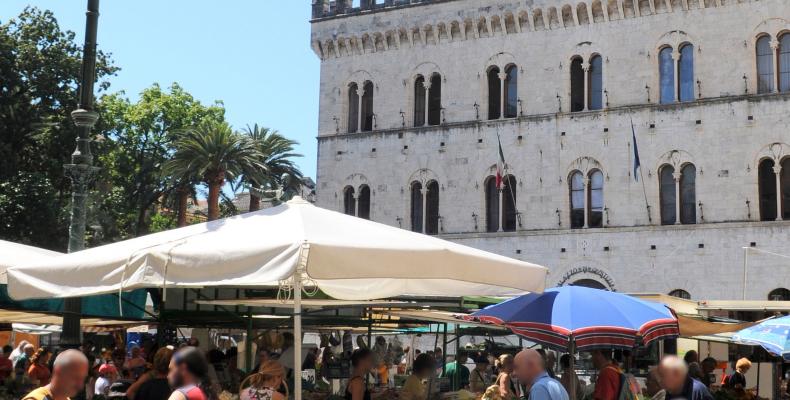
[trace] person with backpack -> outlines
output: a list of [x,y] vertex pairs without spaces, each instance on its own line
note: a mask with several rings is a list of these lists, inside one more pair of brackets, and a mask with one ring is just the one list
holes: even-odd
[[597,349],[592,351],[591,356],[592,363],[598,371],[598,374],[593,395],[593,400],[619,400],[621,389],[623,385],[624,376],[617,363],[612,358],[612,350]]

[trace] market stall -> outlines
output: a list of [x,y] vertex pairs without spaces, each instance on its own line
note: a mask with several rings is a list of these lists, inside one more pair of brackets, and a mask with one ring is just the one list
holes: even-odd
[[[319,289],[336,300],[376,300],[406,295],[419,296],[446,296],[479,295],[508,296],[543,290],[547,271],[544,267],[316,207],[298,197],[280,206],[235,217],[153,234],[43,261],[16,265],[8,270],[9,292],[16,299],[83,296],[143,288],[248,287],[279,286],[279,299],[293,299],[294,359],[301,360],[302,291]],[[301,399],[301,380],[296,379],[294,390],[297,399]],[[301,363],[295,362],[296,376],[300,376]]]

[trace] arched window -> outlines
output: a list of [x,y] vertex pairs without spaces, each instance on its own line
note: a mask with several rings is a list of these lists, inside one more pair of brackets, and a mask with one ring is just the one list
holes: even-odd
[[486,179],[485,184],[486,221],[486,232],[497,232],[499,229],[499,191],[496,185],[496,178],[492,176]]
[[516,230],[518,214],[516,206],[517,182],[516,178],[512,175],[507,175],[503,180],[501,193],[503,209],[502,218],[502,231],[511,232]]
[[370,209],[371,193],[370,189],[368,185],[362,185],[359,192],[357,208],[357,216],[364,219],[370,219]]
[[354,188],[350,186],[346,186],[343,191],[344,211],[345,215],[356,216],[356,205],[355,192]]
[[676,289],[669,292],[669,296],[670,296],[682,299],[690,300],[692,298],[691,297],[690,293],[685,290],[681,289]]
[[673,48],[668,46],[661,49],[659,53],[659,65],[660,87],[660,103],[663,104],[671,103],[675,101],[675,79],[674,77],[675,69],[673,57]]
[[425,125],[426,105],[426,99],[425,78],[421,75],[415,79],[414,86],[414,126],[417,127]]
[[411,223],[411,230],[414,232],[423,232],[423,201],[422,184],[415,180],[411,185],[411,211],[410,215]]
[[428,101],[428,125],[440,125],[441,121],[441,116],[442,104],[441,100],[442,80],[441,75],[437,74],[432,75],[430,82],[429,96]]
[[584,227],[584,209],[585,197],[584,178],[581,172],[577,171],[573,171],[569,180],[570,188],[570,197],[571,211],[570,215],[571,221],[571,228],[580,228]]
[[781,204],[781,209],[780,213],[783,220],[790,220],[790,156],[781,162],[780,180]]
[[778,288],[771,291],[768,296],[768,301],[790,301],[790,290],[786,288]]
[[358,131],[359,114],[359,104],[358,85],[355,83],[351,83],[348,87],[348,112],[347,125],[349,133],[353,133]]
[[760,162],[758,169],[759,202],[760,212],[760,219],[763,221],[773,221],[777,219],[777,188],[775,174],[773,169],[775,162],[770,159],[765,159]]
[[373,104],[374,86],[371,81],[366,81],[363,87],[364,93],[362,97],[361,111],[362,115],[362,122],[361,131],[372,131],[374,123],[373,124],[374,119]]
[[571,60],[570,73],[571,95],[571,105],[570,103],[571,112],[583,111],[584,107],[585,89],[584,91],[585,80],[583,66],[582,67],[583,61],[581,57],[576,57]]
[[779,43],[779,87],[781,92],[785,92],[790,91],[790,33],[786,33],[781,36]]
[[506,68],[505,92],[505,118],[514,118],[518,116],[518,69],[516,65],[511,65]]
[[603,284],[596,280],[592,279],[580,279],[569,285],[572,286],[585,287],[587,288],[603,290],[609,290],[609,288]]
[[694,47],[690,44],[685,44],[680,47],[680,58],[678,63],[679,95],[679,99],[681,102],[686,101],[692,101],[695,99],[694,90],[695,83],[694,76],[694,64],[693,60],[694,54]]
[[589,74],[590,78],[589,87],[589,103],[588,108],[591,110],[599,110],[603,108],[603,76],[602,72],[603,68],[602,59],[601,55],[595,55],[590,60]]
[[487,74],[488,86],[488,119],[491,120],[499,119],[501,114],[501,82],[499,76],[500,69],[495,66],[489,69]]
[[676,185],[674,177],[674,168],[669,165],[664,165],[659,172],[660,205],[661,221],[662,225],[670,225],[676,223]]
[[680,187],[680,222],[683,224],[696,224],[696,193],[695,189],[696,169],[693,164],[687,164],[681,168]]
[[588,226],[594,228],[603,226],[604,197],[604,193],[603,189],[604,181],[603,173],[599,170],[595,170],[589,173],[589,183],[590,187],[588,201],[589,207],[588,214]]
[[426,226],[425,233],[431,235],[435,235],[439,233],[439,222],[440,218],[439,209],[439,185],[437,181],[430,181],[427,185],[427,191],[425,200],[426,202]]
[[774,91],[774,86],[775,82],[774,75],[774,51],[770,46],[771,37],[765,34],[756,41],[756,60],[758,83],[758,93],[770,93]]

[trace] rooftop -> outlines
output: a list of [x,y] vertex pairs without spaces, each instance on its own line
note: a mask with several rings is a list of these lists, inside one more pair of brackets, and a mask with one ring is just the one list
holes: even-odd
[[352,0],[312,0],[312,15],[313,21],[379,12],[423,5],[448,2],[453,0],[360,0],[360,4],[357,8],[352,6]]

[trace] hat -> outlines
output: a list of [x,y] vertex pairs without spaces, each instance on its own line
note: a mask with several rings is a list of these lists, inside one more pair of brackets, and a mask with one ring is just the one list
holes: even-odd
[[111,364],[104,364],[99,367],[98,373],[103,374],[110,374],[117,373],[117,370],[115,366]]

